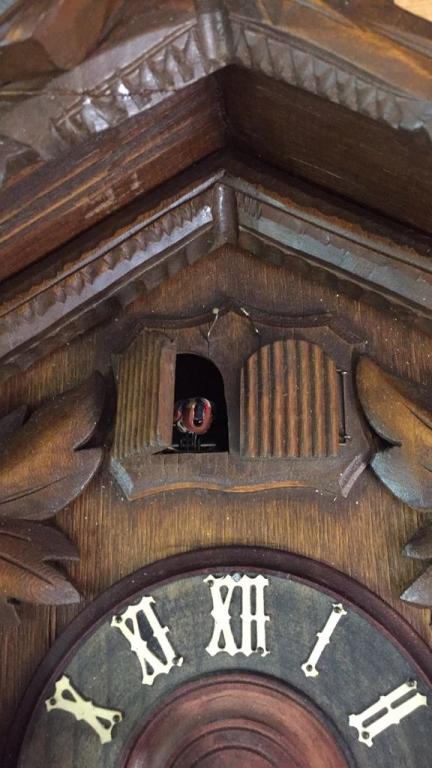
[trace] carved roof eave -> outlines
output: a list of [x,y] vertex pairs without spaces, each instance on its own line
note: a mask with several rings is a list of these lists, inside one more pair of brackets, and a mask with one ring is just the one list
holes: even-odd
[[426,254],[427,244],[423,238],[407,238],[400,228],[371,223],[352,208],[339,207],[284,179],[249,167],[227,155],[217,161],[205,161],[197,170],[185,172],[175,185],[160,190],[111,220],[111,233],[100,225],[44,261],[9,281],[0,304],[0,369],[2,377],[26,368],[35,360],[101,320],[113,316],[116,306],[125,306],[139,293],[150,290],[177,272],[224,244],[233,244],[263,259],[291,268],[313,269],[316,277],[383,307],[396,308],[400,317],[405,313],[426,330],[432,328],[432,266]]
[[337,12],[329,1],[315,0],[267,4],[252,0],[248,5],[248,17],[242,16],[240,0],[198,0],[183,0],[178,5],[168,2],[148,5],[149,18],[143,11],[132,31],[125,22],[124,37],[116,28],[96,52],[69,72],[54,75],[42,86],[6,85],[0,93],[4,106],[0,113],[0,180],[28,163],[56,158],[90,137],[152,108],[176,91],[233,63],[293,85],[366,116],[409,131],[424,130],[430,138],[432,130],[431,46],[425,23],[378,0],[371,4],[365,0],[353,11]]

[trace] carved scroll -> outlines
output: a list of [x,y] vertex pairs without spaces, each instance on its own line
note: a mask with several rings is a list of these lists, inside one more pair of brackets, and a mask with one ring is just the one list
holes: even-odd
[[116,368],[116,375],[118,387],[118,398],[117,415],[113,449],[113,459],[119,460],[133,456],[160,451],[171,444],[172,436],[176,351],[176,345],[163,334],[144,330],[134,341],[124,354],[117,359]]
[[52,516],[79,495],[96,471],[102,458],[102,451],[98,448],[78,450],[91,436],[98,422],[103,404],[103,380],[98,374],[76,389],[59,396],[42,406],[22,425],[26,410],[21,408],[1,420],[0,428],[0,625],[13,626],[19,622],[14,608],[8,601],[8,597],[24,601],[48,604],[79,602],[79,594],[66,578],[51,565],[51,561],[79,559],[76,548],[59,530],[34,522]]
[[335,364],[317,345],[301,340],[281,340],[261,348],[248,359],[242,371],[241,388],[241,454],[246,457],[318,457],[335,456],[339,453],[340,431],[340,380]]

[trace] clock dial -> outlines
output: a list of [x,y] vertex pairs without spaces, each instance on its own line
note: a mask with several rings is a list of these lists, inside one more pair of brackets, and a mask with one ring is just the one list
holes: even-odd
[[377,598],[346,577],[325,566],[292,555],[244,548],[193,553],[156,564],[118,584],[79,617],[52,651],[23,704],[23,719],[31,707],[22,741],[18,762],[19,768],[148,768],[199,766],[226,766],[315,768],[396,768],[428,768],[432,746],[432,693],[430,683],[430,653],[408,626]]

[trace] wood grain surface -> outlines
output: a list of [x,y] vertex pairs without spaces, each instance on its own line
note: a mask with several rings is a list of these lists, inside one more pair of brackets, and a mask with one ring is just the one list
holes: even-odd
[[374,120],[367,116],[356,114],[338,104],[324,101],[317,96],[288,84],[279,82],[261,73],[252,74],[235,66],[220,73],[232,140],[240,147],[251,151],[259,157],[293,174],[357,201],[387,215],[430,233],[430,183],[432,163],[430,144],[420,131],[393,130],[383,122]]
[[242,455],[250,457],[321,457],[338,455],[340,442],[339,379],[335,363],[319,346],[300,339],[277,341],[273,344],[260,347],[258,351],[248,359],[242,371],[241,394],[241,430],[240,441]]
[[[402,548],[420,526],[428,523],[428,515],[414,512],[391,495],[368,470],[363,474],[346,500],[326,498],[318,492],[279,491],[234,495],[195,491],[164,493],[127,503],[106,465],[72,507],[58,514],[57,523],[79,547],[82,559],[67,570],[87,603],[118,579],[156,559],[180,552],[213,545],[254,544],[286,549],[320,559],[360,580],[394,606],[430,643],[430,612],[402,604],[398,595],[423,569],[422,563],[401,555]],[[315,281],[313,268],[300,272],[267,264],[228,246],[205,258],[152,291],[141,295],[126,309],[132,323],[144,313],[166,312],[168,308],[191,316],[207,305],[219,306],[228,295],[251,306],[264,306],[270,311],[298,314],[329,311],[344,319],[354,331],[367,338],[369,355],[391,372],[429,386],[431,382],[432,340],[400,319],[396,312],[388,313],[354,300]],[[108,335],[124,345],[124,329],[118,316],[111,323],[64,347],[19,376],[8,381],[0,391],[0,416],[25,402],[32,408],[51,395],[75,385],[97,368],[108,375],[112,361],[103,340]],[[50,608],[21,605],[20,612],[25,628],[0,635],[0,726],[4,734],[15,708],[35,669],[58,634],[78,612],[79,607]]]

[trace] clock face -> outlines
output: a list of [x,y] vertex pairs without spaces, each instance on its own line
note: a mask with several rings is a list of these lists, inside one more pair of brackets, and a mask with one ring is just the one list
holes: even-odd
[[245,548],[193,553],[161,562],[126,579],[79,616],[48,657],[22,709],[32,709],[21,744],[18,768],[172,768],[227,766],[303,768],[429,768],[432,754],[432,693],[427,671],[431,656],[414,633],[390,609],[356,583],[329,568],[300,557]]

